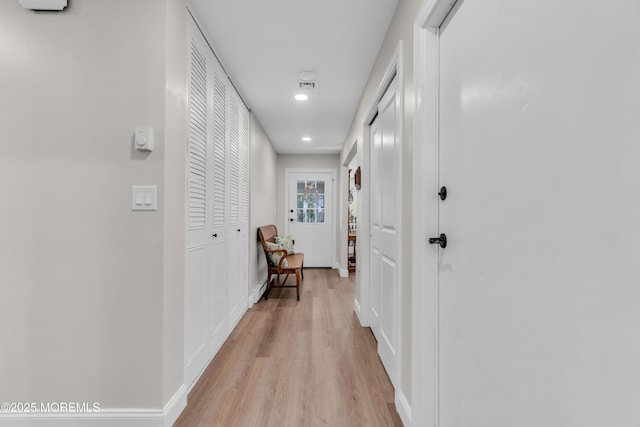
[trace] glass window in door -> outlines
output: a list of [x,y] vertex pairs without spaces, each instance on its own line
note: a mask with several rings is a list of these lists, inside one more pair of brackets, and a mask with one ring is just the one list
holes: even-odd
[[325,181],[321,180],[297,180],[297,219],[299,223],[325,223]]

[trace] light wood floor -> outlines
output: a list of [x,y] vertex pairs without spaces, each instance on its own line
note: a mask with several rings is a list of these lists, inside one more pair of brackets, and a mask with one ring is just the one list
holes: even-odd
[[394,405],[394,390],[376,353],[376,342],[370,330],[360,326],[353,308],[355,285],[353,277],[341,279],[335,270],[323,269],[305,269],[301,287],[300,302],[296,301],[295,289],[276,289],[271,292],[267,302],[263,299],[246,313],[189,395],[187,407],[173,427],[226,426],[254,427],[259,426],[296,427],[319,426],[403,426]]

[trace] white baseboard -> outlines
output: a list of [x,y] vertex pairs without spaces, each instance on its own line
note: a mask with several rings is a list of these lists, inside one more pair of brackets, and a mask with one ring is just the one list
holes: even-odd
[[358,300],[354,298],[354,312],[355,312],[361,326],[364,327],[368,327],[369,325],[367,319],[363,318],[364,314],[362,311],[361,306]]
[[404,394],[400,390],[396,390],[395,397],[395,402],[396,408],[402,421],[405,426],[411,426],[411,407]]
[[183,385],[162,410],[128,409],[101,409],[97,412],[85,413],[13,413],[0,415],[0,427],[171,427],[175,422],[186,406],[187,400],[187,388]]
[[182,385],[174,395],[165,406],[163,413],[164,427],[171,427],[175,422],[181,414],[185,408],[187,404],[188,391],[186,386]]
[[248,303],[241,305],[239,304],[229,315],[229,323],[228,330],[227,334],[225,338],[221,343],[221,345],[216,348],[211,359],[207,365],[209,364],[222,345],[226,341],[233,330],[237,325],[246,312],[248,308]]
[[336,263],[334,269],[338,270],[340,278],[341,277],[349,277],[349,274],[348,269],[343,269],[339,263]]
[[6,414],[0,415],[0,426],[3,427],[165,427],[162,411],[105,410],[104,412],[93,414]]
[[267,284],[266,283],[266,278],[262,283],[259,283],[254,287],[254,291],[251,293],[250,298],[250,307],[259,302],[266,289]]

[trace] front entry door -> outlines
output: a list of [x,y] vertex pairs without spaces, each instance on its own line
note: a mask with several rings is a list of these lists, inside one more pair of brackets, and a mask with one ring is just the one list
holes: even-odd
[[495,427],[635,426],[640,424],[640,262],[640,108],[637,100],[640,93],[640,2],[561,1],[552,3],[523,0],[460,1],[440,30],[440,184],[447,186],[448,196],[439,203],[439,232],[448,235],[447,248],[432,247],[439,252],[439,426],[444,427],[490,426]]
[[335,171],[297,171],[287,170],[287,183],[288,191],[286,218],[286,234],[290,234],[295,241],[295,250],[304,254],[304,267],[333,267],[335,256],[335,233],[333,217],[334,202],[333,198],[334,190]]

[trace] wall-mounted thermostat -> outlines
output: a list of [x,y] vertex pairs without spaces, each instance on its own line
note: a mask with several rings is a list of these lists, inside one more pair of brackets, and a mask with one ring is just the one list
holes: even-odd
[[19,3],[23,8],[31,10],[39,10],[60,11],[67,7],[67,0],[19,0]]
[[135,148],[140,151],[153,151],[153,128],[137,127],[135,134]]

